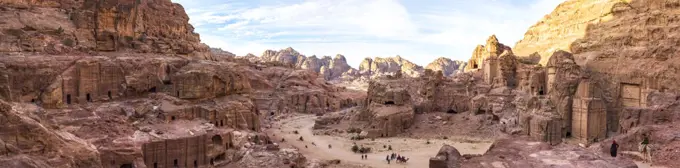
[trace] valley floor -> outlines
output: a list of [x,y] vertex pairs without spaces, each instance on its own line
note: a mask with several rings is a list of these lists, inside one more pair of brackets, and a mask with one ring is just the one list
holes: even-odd
[[[458,142],[450,140],[429,140],[431,144],[427,144],[428,140],[407,138],[382,138],[373,140],[367,139],[357,141],[353,141],[348,138],[335,136],[315,135],[312,130],[316,116],[310,115],[296,115],[284,119],[273,124],[268,133],[277,143],[284,139],[286,141],[279,143],[283,147],[290,147],[300,149],[301,152],[310,159],[330,160],[337,159],[341,160],[341,164],[337,167],[372,167],[379,168],[388,167],[421,168],[425,165],[429,165],[429,158],[434,156],[443,144],[448,144],[455,147],[463,154],[484,154],[491,146],[492,142],[478,142],[474,143],[464,142]],[[368,159],[362,160],[361,155],[350,151],[354,142],[358,145],[372,148],[372,152],[368,154]],[[387,164],[385,157],[393,152],[405,156],[409,159],[408,163],[397,163],[393,162]],[[394,150],[391,151],[383,147],[383,145],[391,145]],[[299,137],[303,137],[304,141],[299,141]],[[329,144],[333,148],[328,148]],[[297,130],[297,134],[293,132]]]

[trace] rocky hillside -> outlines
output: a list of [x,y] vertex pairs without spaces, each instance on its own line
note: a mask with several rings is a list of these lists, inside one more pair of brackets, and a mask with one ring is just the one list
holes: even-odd
[[572,51],[580,62],[587,60],[594,60],[602,58],[630,58],[634,59],[645,58],[657,58],[661,60],[671,58],[668,54],[674,53],[671,46],[678,41],[677,31],[679,26],[678,15],[680,11],[680,2],[676,0],[648,0],[644,1],[634,0],[605,0],[601,1],[579,0],[568,0],[560,5],[553,11],[529,29],[522,40],[517,42],[513,50],[517,55],[526,56],[536,53],[542,58],[540,62],[545,65],[550,55],[557,50]]
[[[334,57],[327,56],[319,57],[313,55],[308,57],[290,47],[279,51],[269,50],[265,51],[259,59],[251,54],[243,57],[253,61],[274,62],[282,63],[297,68],[311,70],[320,74],[320,76],[327,80],[344,79],[355,79],[361,77],[369,77],[367,78],[382,77],[388,75],[393,75],[400,73],[407,76],[414,77],[421,76],[424,70],[423,67],[401,57],[401,56],[381,58],[382,57],[369,58],[365,58],[361,63],[358,70],[353,68],[347,64],[345,56],[339,54]],[[441,70],[448,76],[455,73],[458,70],[463,68],[465,63],[461,61],[453,61],[447,58],[439,58],[427,66],[436,71]]]
[[444,76],[448,76],[456,74],[458,72],[462,72],[464,68],[467,64],[467,62],[465,62],[457,60],[452,60],[448,58],[442,57],[440,57],[435,60],[426,66],[425,69],[427,69],[435,71],[442,71],[442,72]]
[[112,1],[90,0],[0,0],[0,18],[4,18],[0,24],[0,52],[10,53],[23,52],[33,52],[50,54],[54,55],[75,52],[107,52],[133,50],[137,52],[188,55],[201,58],[210,58],[207,45],[200,43],[199,36],[188,22],[189,18],[181,5],[173,3],[169,0],[124,0]]
[[368,74],[371,76],[387,74],[394,74],[399,73],[413,77],[420,76],[424,70],[422,66],[418,65],[407,60],[402,58],[402,57],[398,55],[395,57],[385,57],[387,58],[375,57],[374,59],[368,58],[364,59],[359,66],[359,71],[363,73]]

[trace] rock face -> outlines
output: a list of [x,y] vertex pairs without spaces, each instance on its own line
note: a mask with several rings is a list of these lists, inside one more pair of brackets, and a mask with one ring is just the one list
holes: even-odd
[[390,137],[401,133],[412,125],[415,115],[414,113],[410,95],[407,90],[400,88],[390,88],[390,86],[377,82],[371,82],[369,87],[368,92],[360,117],[363,121],[367,121],[369,122],[366,129],[368,133],[367,137]]
[[430,158],[429,164],[429,168],[460,168],[461,166],[460,159],[462,158],[461,155],[457,149],[449,145],[443,145],[438,152],[435,157]]
[[442,71],[444,76],[450,76],[455,74],[458,72],[462,72],[467,63],[462,61],[458,61],[458,60],[453,61],[450,59],[444,57],[440,57],[435,60],[426,66],[425,69],[428,69],[434,71]]
[[210,54],[206,45],[200,43],[199,36],[188,22],[188,18],[182,6],[166,0],[136,1],[132,0],[114,1],[97,1],[93,0],[77,1],[59,1],[53,0],[37,1],[15,0],[1,0],[0,4],[3,8],[0,17],[5,18],[0,30],[0,52],[34,52],[52,54],[61,54],[79,51],[87,52],[94,51],[106,52],[132,50],[139,52],[188,55],[206,59],[210,58]]
[[508,54],[512,53],[510,47],[504,45],[499,42],[495,35],[491,35],[487,40],[485,45],[478,45],[474,50],[472,56],[465,67],[465,71],[469,71],[475,69],[480,69],[484,63],[487,58],[495,58],[499,56],[505,52],[509,52]]
[[395,57],[389,57],[385,58],[377,57],[373,59],[369,58],[365,58],[361,63],[359,67],[359,71],[360,71],[364,74],[368,74],[368,76],[378,76],[386,74],[395,74],[400,73],[407,76],[414,77],[420,76],[424,70],[422,67],[400,57],[399,55]]
[[4,133],[0,137],[0,145],[4,146],[0,151],[3,157],[0,157],[0,163],[8,167],[30,167],[34,168],[45,167],[98,167],[101,165],[97,150],[83,139],[79,138],[68,132],[49,127],[37,114],[39,108],[32,105],[14,105],[0,100],[0,120],[3,124],[0,127],[0,131]]

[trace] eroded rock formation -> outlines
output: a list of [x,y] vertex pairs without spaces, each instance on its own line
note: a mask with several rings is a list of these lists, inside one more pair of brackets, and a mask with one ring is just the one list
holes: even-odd
[[456,60],[454,61],[448,58],[442,57],[436,59],[425,67],[425,69],[428,69],[434,71],[442,71],[443,75],[446,76],[450,76],[455,74],[458,72],[462,72],[467,63],[465,62]]
[[460,159],[462,159],[461,155],[456,148],[453,147],[449,145],[443,145],[438,152],[435,157],[430,158],[429,163],[429,167],[432,168],[460,168],[461,166]]
[[0,4],[3,8],[0,17],[5,18],[0,30],[0,52],[34,52],[50,54],[63,54],[78,51],[84,52],[97,51],[105,52],[133,50],[138,52],[188,55],[200,58],[208,59],[211,57],[207,45],[200,43],[199,35],[194,32],[194,27],[187,23],[189,19],[182,6],[166,0],[136,1],[132,0],[114,1],[97,1],[93,0],[77,1],[59,1],[53,0],[37,1],[15,0],[2,0]]

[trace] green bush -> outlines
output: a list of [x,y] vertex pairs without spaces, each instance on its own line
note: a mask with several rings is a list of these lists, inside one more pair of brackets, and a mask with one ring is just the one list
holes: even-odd
[[62,40],[62,44],[67,46],[70,47],[74,47],[75,45],[75,41],[73,39],[67,38]]
[[355,144],[351,147],[352,152],[357,153],[359,151],[359,147]]

